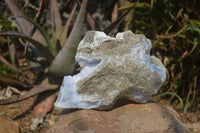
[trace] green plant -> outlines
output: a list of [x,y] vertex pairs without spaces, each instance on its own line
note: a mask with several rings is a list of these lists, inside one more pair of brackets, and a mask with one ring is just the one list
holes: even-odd
[[[199,1],[187,1],[179,0],[181,1],[165,0],[161,1],[153,0],[150,3],[144,0],[140,0],[139,4],[136,5],[136,10],[132,13],[132,17],[128,20],[132,22],[125,21],[125,25],[130,29],[136,33],[142,33],[152,40],[153,44],[152,53],[158,57],[162,60],[167,69],[167,80],[164,85],[160,90],[159,95],[165,98],[171,97],[172,104],[177,98],[181,101],[183,101],[184,106],[183,109],[185,113],[189,109],[197,110],[200,99],[200,93],[199,89],[200,85],[200,44],[199,46],[200,40],[200,12],[198,9]],[[123,10],[127,10],[128,6],[123,7],[119,9]]]
[[[47,79],[49,80],[44,80],[39,87],[34,87],[28,94],[13,100],[12,99],[7,101],[1,102],[2,104],[5,103],[15,102],[36,94],[47,90],[51,90],[52,82],[58,81],[57,85],[54,89],[58,87],[63,76],[68,75],[73,73],[75,62],[75,56],[77,47],[81,38],[82,29],[85,16],[85,10],[87,1],[83,0],[82,8],[80,10],[75,23],[72,29],[68,38],[67,39],[67,35],[71,21],[73,15],[76,9],[77,5],[75,5],[68,19],[64,25],[62,25],[61,15],[57,4],[57,0],[52,0],[50,3],[50,23],[48,31],[43,30],[40,25],[35,22],[39,22],[41,16],[41,12],[44,11],[43,6],[44,1],[42,0],[40,1],[40,5],[38,13],[36,14],[35,21],[32,20],[26,16],[24,14],[13,2],[12,0],[5,0],[9,8],[14,15],[14,17],[20,27],[22,32],[10,31],[0,32],[0,36],[14,36],[18,38],[22,38],[28,42],[25,46],[25,52],[28,45],[30,48],[30,50],[34,57],[40,62],[44,64],[43,58],[41,62],[41,57],[45,57],[47,64],[45,68],[47,75],[48,73]],[[104,30],[108,34],[121,24],[125,17],[135,6],[137,2],[132,5],[130,9],[128,10],[122,15],[114,22]],[[86,17],[91,28],[95,28],[95,22],[88,13]],[[41,86],[44,86],[45,83],[46,89],[41,89]],[[79,5],[81,5],[80,0],[76,0]],[[53,80],[50,79],[53,77]]]
[[[0,44],[1,48],[0,53],[0,74],[4,75],[8,74],[12,72],[12,68],[10,69],[11,68],[6,66],[8,66],[8,64],[14,68],[14,66],[12,66],[16,63],[14,63],[12,50],[13,50],[13,45],[10,44],[10,40],[12,40],[8,37],[6,38],[0,37]],[[0,15],[0,31],[7,30],[13,30],[18,27],[17,26],[13,21],[12,22],[6,13],[2,13],[2,15]],[[11,62],[11,64],[5,59],[8,58]],[[4,56],[9,55],[6,57]],[[8,52],[8,54],[5,53]]]
[[[0,32],[0,36],[13,36],[24,39],[24,40],[28,41],[32,52],[36,57],[44,56],[51,65],[48,68],[47,72],[49,75],[45,83],[46,88],[51,88],[51,86],[55,86],[52,88],[56,89],[60,83],[61,78],[65,75],[72,74],[74,67],[75,62],[74,57],[75,57],[76,49],[81,38],[81,30],[83,26],[85,13],[87,2],[87,0],[84,0],[77,18],[72,30],[68,39],[67,36],[70,22],[77,6],[75,5],[65,25],[62,25],[62,22],[56,0],[52,0],[50,3],[50,27],[51,27],[48,31],[48,35],[40,26],[29,18],[25,16],[19,8],[14,4],[12,0],[5,0],[9,8],[14,15],[20,28],[21,28],[22,32],[10,31]],[[50,80],[50,75],[54,75],[53,85]],[[37,86],[31,90],[36,91],[36,88],[39,88],[39,91],[42,92],[41,88]],[[13,101],[17,100],[10,100],[9,102]],[[54,85],[57,80],[56,86]],[[44,86],[42,83],[40,86]],[[43,2],[45,1],[40,1]],[[62,45],[62,50],[61,48]]]
[[[45,91],[50,90],[46,98],[42,100],[39,104],[35,106],[33,112],[34,118],[38,119],[42,119],[46,113],[50,111],[52,107],[57,94],[56,92],[64,75],[68,75],[73,73],[75,62],[75,54],[81,37],[85,15],[86,10],[87,0],[83,0],[81,7],[76,20],[70,34],[67,39],[67,35],[72,17],[76,9],[77,5],[76,3],[68,19],[63,26],[57,3],[57,0],[50,0],[50,23],[48,31],[44,31],[39,24],[35,23],[39,21],[40,16],[41,18],[41,13],[44,9],[43,10],[44,1],[42,0],[40,2],[40,9],[36,16],[34,21],[24,15],[22,11],[16,6],[12,0],[4,0],[13,14],[22,32],[10,31],[5,31],[0,32],[0,36],[13,36],[19,38],[21,38],[26,41],[25,48],[25,52],[28,52],[27,58],[31,59],[30,55],[33,54],[32,58],[36,58],[37,62],[41,63],[41,68],[43,67],[45,77],[39,85],[34,85],[34,87],[26,93],[22,95],[15,99],[0,100],[0,104],[7,104],[23,100],[29,97]],[[0,61],[14,70],[18,72],[23,76],[24,76],[23,72],[16,67],[13,61],[13,56],[10,56],[10,63],[2,56],[0,56]],[[8,47],[10,50],[9,38],[8,40]],[[30,49],[27,49],[29,45]]]

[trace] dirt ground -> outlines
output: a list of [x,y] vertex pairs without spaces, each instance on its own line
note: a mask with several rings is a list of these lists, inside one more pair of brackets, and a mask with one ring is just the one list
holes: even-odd
[[[36,104],[37,102],[38,96],[34,96],[20,102],[15,103],[7,105],[1,105],[0,108],[0,116],[5,116],[15,121],[19,124],[20,128],[20,131],[23,133],[42,133],[46,131],[52,126],[57,116],[61,110],[59,109],[54,108],[47,114],[45,119],[42,124],[40,124],[36,130],[32,131],[30,129],[31,123],[32,125],[33,112],[33,108]],[[176,109],[177,106],[173,105],[172,105],[166,100],[161,100],[159,103],[165,106],[172,114],[186,125],[192,132],[196,132],[199,127],[200,123],[200,113],[199,111],[195,113],[190,111],[186,112],[188,113],[183,113],[180,109]],[[176,111],[174,110],[175,108],[176,110]]]

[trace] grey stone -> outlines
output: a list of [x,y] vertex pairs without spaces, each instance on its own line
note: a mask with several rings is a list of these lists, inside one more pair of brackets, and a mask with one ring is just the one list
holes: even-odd
[[79,64],[82,68],[80,72],[76,75],[72,76],[65,76],[61,87],[59,96],[55,104],[55,106],[63,108],[83,108],[90,109],[88,108],[106,109],[111,108],[118,98],[125,97],[141,103],[146,103],[153,94],[156,94],[159,89],[162,85],[166,78],[166,72],[165,68],[159,59],[153,56],[150,56],[151,42],[144,35],[140,34],[135,34],[130,31],[123,32],[117,34],[116,38],[106,36],[103,32],[89,31],[80,43],[77,52],[75,59]]

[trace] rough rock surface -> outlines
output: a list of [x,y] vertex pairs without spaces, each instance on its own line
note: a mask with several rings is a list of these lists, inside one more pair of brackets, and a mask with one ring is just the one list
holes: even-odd
[[146,104],[130,104],[123,106],[118,107],[110,111],[85,110],[80,110],[59,116],[58,120],[55,123],[53,127],[48,130],[48,133],[59,133],[63,132],[72,133],[188,133],[189,130],[163,107],[161,105],[154,103],[148,103]]
[[19,133],[19,125],[17,123],[10,119],[2,116],[0,116],[0,133]]
[[76,75],[72,76],[65,76],[62,84],[59,96],[55,104],[55,106],[63,108],[91,108],[106,109],[111,108],[114,103],[121,97],[127,97],[134,100],[138,102],[144,103],[148,101],[151,96],[157,92],[165,80],[166,78],[166,71],[160,60],[154,56],[150,56],[151,43],[149,39],[146,39],[144,35],[139,34],[135,34],[130,31],[123,32],[117,34],[116,38],[107,36],[102,32],[92,31],[87,33],[87,34],[80,43],[77,52],[76,56],[76,60],[82,68],[80,72]]

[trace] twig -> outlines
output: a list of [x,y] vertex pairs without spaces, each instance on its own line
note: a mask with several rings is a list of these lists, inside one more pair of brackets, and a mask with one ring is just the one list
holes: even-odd
[[184,32],[184,30],[189,26],[187,25],[185,26],[180,30],[176,33],[171,35],[156,35],[156,38],[160,39],[161,38],[169,38],[167,39],[175,37],[183,32]]
[[135,7],[139,0],[138,0],[135,2],[136,3],[132,5],[130,9],[129,7],[129,10],[128,10],[115,21],[109,26],[104,30],[105,33],[110,35],[112,31],[120,25],[125,18],[128,13]]
[[[86,19],[91,29],[94,30],[96,29],[99,30],[99,26],[97,22],[95,20],[90,14],[91,13],[86,12]],[[79,0],[76,0],[79,6],[81,6],[81,4]]]
[[[44,11],[44,0],[41,0],[40,3],[38,11],[34,19],[34,20],[37,24],[39,22],[42,15],[43,9]],[[32,37],[36,30],[36,26],[34,26],[31,30],[28,36],[31,37]],[[29,45],[29,43],[30,42],[26,41],[24,52],[25,54]]]

